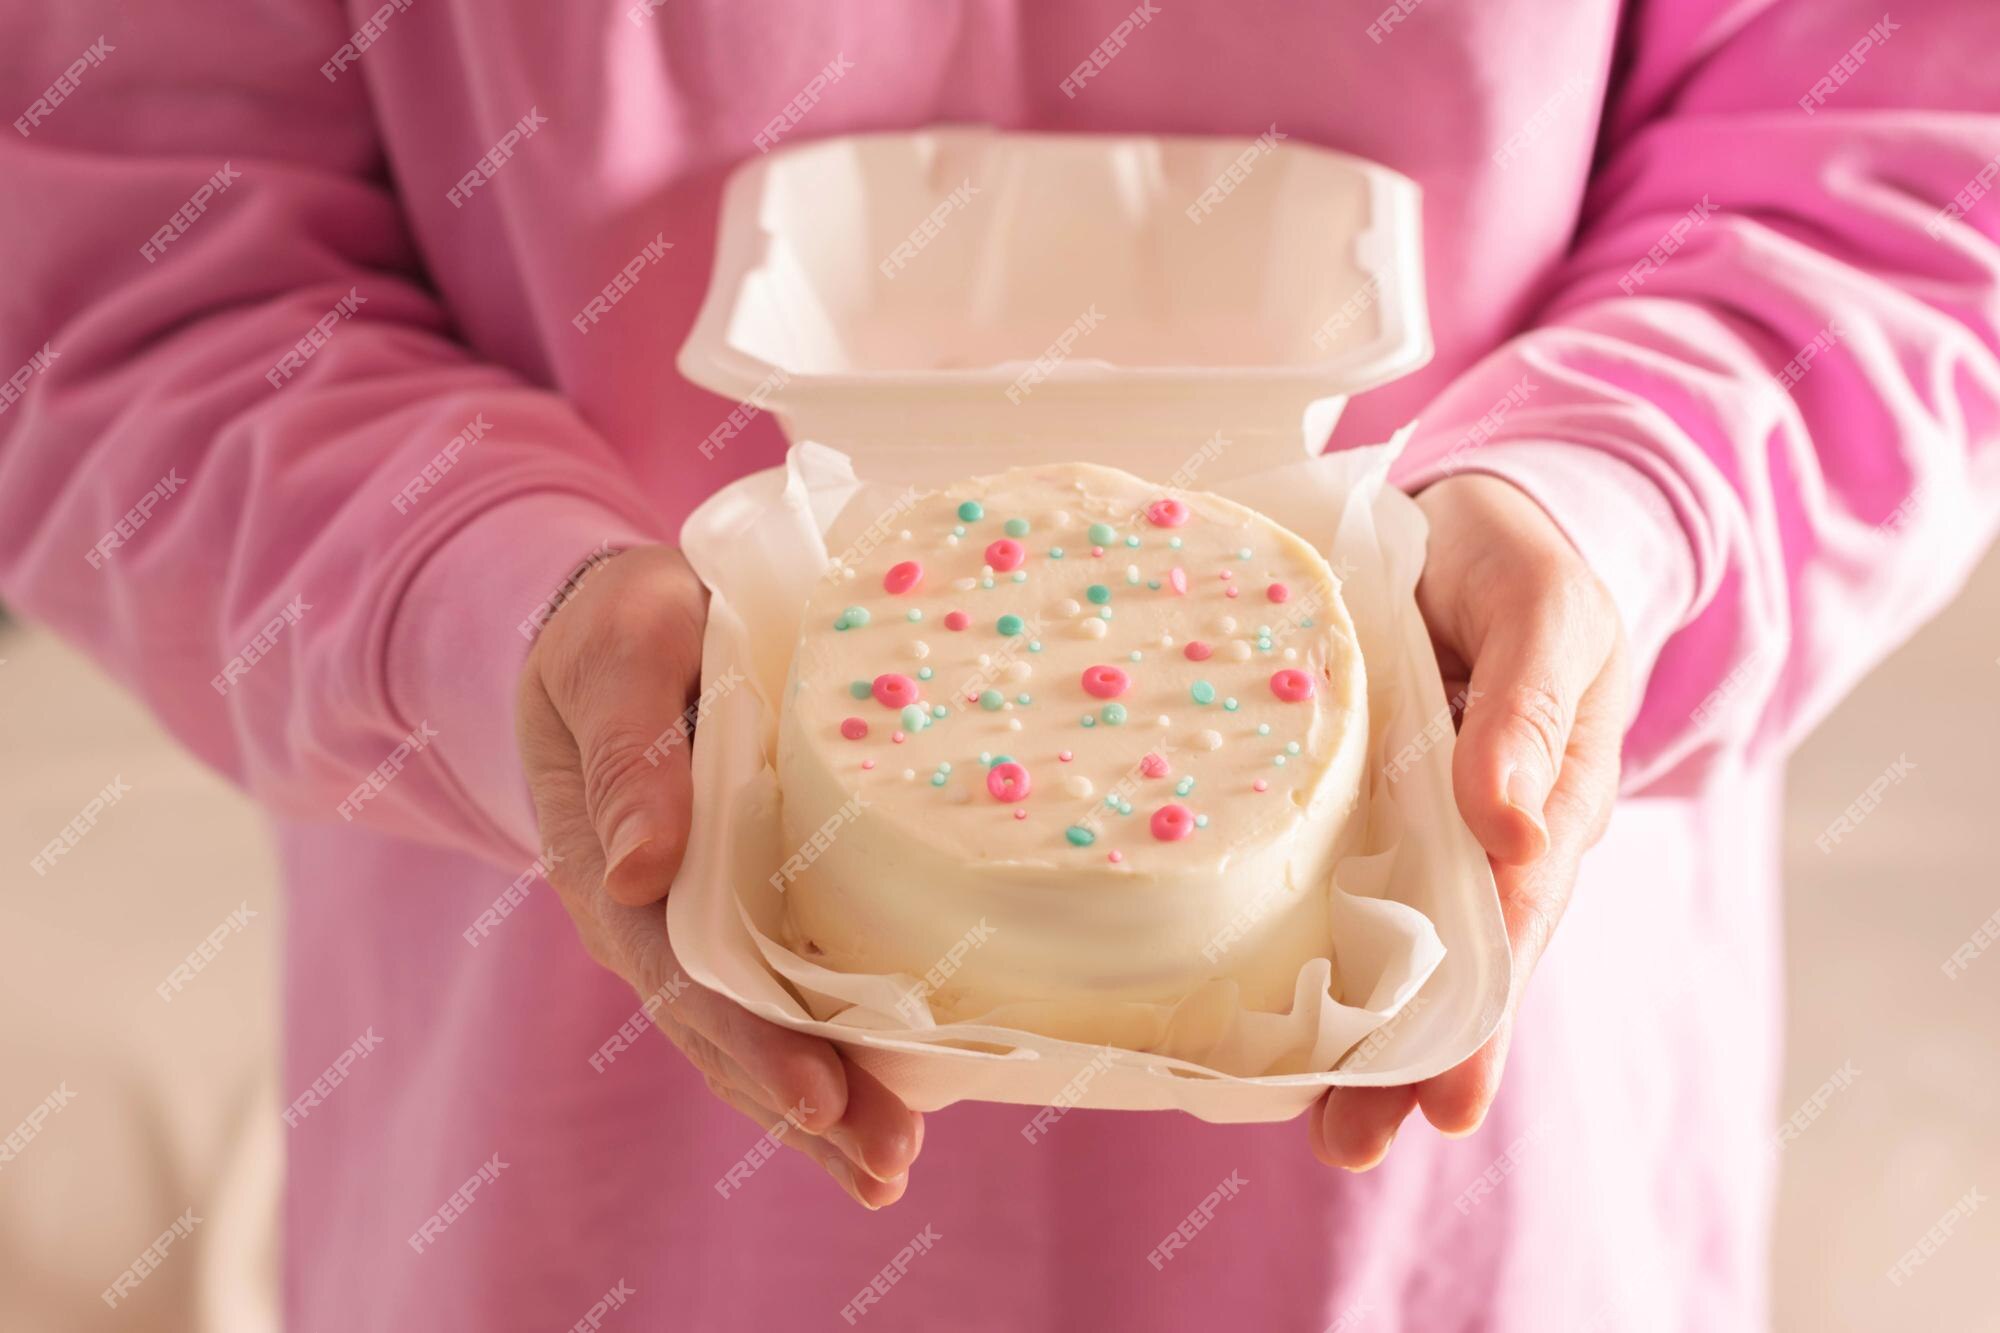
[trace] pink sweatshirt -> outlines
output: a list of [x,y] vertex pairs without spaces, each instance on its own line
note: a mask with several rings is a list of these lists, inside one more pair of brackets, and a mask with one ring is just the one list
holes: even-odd
[[[272,810],[287,872],[285,1310],[295,1330],[633,1328],[1523,1330],[1755,1328],[1763,1317],[1778,1037],[1774,822],[1784,753],[1857,676],[1951,595],[2000,515],[2000,100],[2000,5],[1934,0],[1885,15],[1859,0],[1440,0],[1127,4],[1126,0],[357,0],[11,5],[1,73],[0,228],[0,590],[18,609],[82,643],[193,749]],[[1421,411],[1410,481],[1461,466],[1501,473],[1540,498],[1612,586],[1651,678],[1628,744],[1629,793],[1527,998],[1504,1091],[1480,1134],[1455,1143],[1413,1124],[1379,1171],[1354,1178],[1315,1165],[1301,1124],[1221,1128],[1174,1117],[1076,1113],[1030,1144],[1024,1108],[970,1104],[936,1114],[907,1199],[867,1216],[802,1159],[782,1154],[724,1199],[714,1185],[758,1137],[661,1039],[596,1060],[636,1002],[588,961],[545,883],[511,737],[511,693],[537,605],[599,544],[668,538],[703,495],[781,455],[768,420],[708,461],[696,449],[730,408],[671,369],[706,279],[720,181],[831,61],[843,68],[780,141],[961,120],[1050,129],[1285,134],[1379,159],[1423,184],[1435,362],[1354,404],[1333,445],[1372,439]],[[571,318],[656,237],[673,244],[586,334]],[[1157,1246],[1193,1215],[1192,1240],[1160,1263]]]

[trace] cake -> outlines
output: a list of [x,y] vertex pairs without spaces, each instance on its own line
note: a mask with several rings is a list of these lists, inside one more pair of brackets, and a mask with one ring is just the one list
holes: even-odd
[[1247,1008],[1289,1011],[1301,965],[1329,955],[1329,871],[1357,829],[1368,721],[1363,663],[1333,571],[1310,544],[1251,509],[1216,495],[1165,489],[1109,467],[1069,464],[1015,469],[907,500],[835,558],[810,595],[782,709],[777,759],[784,837],[798,852],[771,881],[784,895],[787,946],[833,971],[903,975],[939,1021],[972,1020],[1008,1004],[1088,999],[1171,1004],[1216,981],[1234,981]]

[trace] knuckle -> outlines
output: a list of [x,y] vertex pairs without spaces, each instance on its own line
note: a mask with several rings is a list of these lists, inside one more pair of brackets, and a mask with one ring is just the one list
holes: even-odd
[[1552,687],[1542,683],[1528,682],[1516,686],[1507,697],[1508,722],[1514,731],[1540,748],[1553,773],[1558,767],[1566,746],[1569,712],[1563,701]]
[[586,806],[594,817],[600,816],[618,801],[628,799],[636,787],[656,770],[652,737],[642,737],[631,728],[620,728],[596,739],[582,761],[582,776]]

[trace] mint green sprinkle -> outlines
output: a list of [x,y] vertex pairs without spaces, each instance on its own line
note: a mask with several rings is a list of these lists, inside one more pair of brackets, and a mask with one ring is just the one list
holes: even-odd
[[1237,555],[1239,559],[1248,560],[1252,558],[1252,553],[1251,549],[1246,547],[1238,550]]
[[1029,644],[1029,652],[1038,653],[1042,651],[1042,643],[1038,640],[1032,640]]
[[1080,718],[1081,725],[1087,728],[1096,726],[1096,719],[1094,715],[1086,714]]
[[981,708],[987,711],[997,711],[1004,705],[1004,698],[997,690],[987,689],[980,694],[979,701]]
[[1016,517],[1007,520],[1004,524],[1003,529],[1008,536],[1018,538],[1025,536],[1030,532],[1030,526],[1025,519]]
[[946,774],[942,772],[937,772],[932,775],[930,779],[930,784],[934,787],[941,787],[946,784],[947,778]]
[[930,680],[933,675],[933,669],[927,666],[919,668],[917,673],[918,679],[926,681]]
[[837,631],[845,631],[850,627],[845,614],[836,617],[833,623],[833,628]]
[[1125,540],[1125,546],[1132,548],[1138,548],[1141,544],[1141,539],[1136,535],[1128,535]]
[[1283,767],[1286,762],[1286,756],[1281,754],[1273,757],[1273,765]]
[[1236,711],[1239,706],[1237,698],[1229,697],[1224,700],[1224,708],[1228,711]]
[[1300,752],[1301,748],[1298,742],[1292,741],[1285,745],[1285,751],[1288,755],[1297,756]]
[[947,761],[940,761],[937,766],[938,770],[943,773],[948,774],[952,771],[952,765]]
[[966,535],[968,529],[962,524],[954,525],[953,534],[956,536],[962,537]]
[[932,714],[935,718],[942,719],[947,716],[947,708],[943,705],[939,704],[932,707]]
[[844,609],[842,616],[850,626],[866,626],[870,621],[870,612],[864,607],[854,606]]
[[1126,721],[1127,711],[1123,705],[1114,702],[1105,705],[1100,711],[1101,718],[1107,725],[1119,725]]
[[854,680],[849,687],[850,693],[856,700],[869,698],[872,693],[872,687],[869,681],[863,680]]
[[1108,606],[1100,609],[1097,614],[1100,619],[1108,621],[1112,619],[1114,615],[1113,610]]
[[1151,590],[1159,590],[1162,585],[1158,580],[1148,580],[1146,586]]
[[1064,558],[1064,549],[1059,546],[1050,548],[1049,554],[1050,558],[1059,560]]
[[1194,780],[1190,775],[1180,779],[1174,789],[1177,796],[1187,796],[1194,786]]
[[1066,829],[1065,835],[1069,843],[1074,846],[1083,847],[1093,844],[1095,840],[1095,834],[1090,830],[1081,826],[1072,825]]
[[1143,660],[1143,656],[1141,650],[1133,650],[1129,656],[1129,660],[1136,663]]
[[1170,537],[1168,542],[1169,548],[1177,550],[1182,548],[1182,539],[1178,537]]
[[984,576],[981,580],[980,586],[985,589],[992,589],[995,585],[993,578],[989,576]]
[[1100,606],[1109,602],[1111,597],[1111,589],[1105,585],[1099,584],[1091,584],[1086,591],[1087,599],[1092,603]]
[[1116,532],[1110,525],[1100,522],[1092,525],[1088,530],[1088,536],[1093,545],[1100,546],[1110,545],[1116,538]]
[[1119,807],[1119,797],[1115,794],[1107,794],[1105,801],[1105,805],[1115,810]]
[[1012,756],[1004,754],[994,755],[991,764],[996,765],[1013,762]]
[[1205,680],[1197,680],[1190,688],[1191,697],[1197,704],[1204,705],[1212,703],[1216,696],[1215,688],[1211,683]]
[[903,730],[910,733],[919,732],[930,724],[930,716],[921,705],[912,704],[905,707],[900,711],[899,717]]
[[1261,736],[1265,736],[1269,734],[1271,730],[1269,723],[1260,723],[1257,728],[1257,734]]
[[1203,814],[1195,817],[1195,824],[1197,828],[1206,828],[1209,823],[1209,819],[1207,815]]
[[1309,628],[1313,627],[1314,623],[1310,616],[1302,619],[1299,623],[1302,628]]
[[984,515],[983,505],[974,500],[963,501],[958,507],[957,514],[960,519],[968,523],[980,520]]
[[1031,704],[1032,700],[1030,694],[1026,693],[1022,693],[1017,696],[1017,703],[1024,706]]
[[1016,570],[1011,575],[1011,581],[1015,583],[1021,583],[1026,581],[1027,577],[1026,571],[1022,570]]
[[1255,630],[1256,635],[1261,638],[1268,638],[1272,631],[1268,625],[1258,625]]
[[913,623],[922,621],[923,617],[923,613],[921,609],[915,608],[911,608],[907,613],[906,617],[908,621]]
[[996,628],[1001,635],[1012,637],[1020,634],[1024,628],[1024,622],[1018,615],[1007,614],[1000,617],[996,623]]

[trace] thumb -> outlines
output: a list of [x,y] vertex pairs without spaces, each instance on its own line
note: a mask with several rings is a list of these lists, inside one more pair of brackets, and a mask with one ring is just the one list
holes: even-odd
[[1519,864],[1537,860],[1548,851],[1550,839],[1544,809],[1562,768],[1578,705],[1603,657],[1593,650],[1580,617],[1565,609],[1563,597],[1536,596],[1526,607],[1496,609],[1474,660],[1453,765],[1454,792],[1462,815],[1486,852],[1501,863]]

